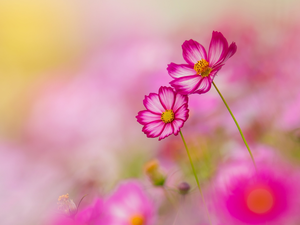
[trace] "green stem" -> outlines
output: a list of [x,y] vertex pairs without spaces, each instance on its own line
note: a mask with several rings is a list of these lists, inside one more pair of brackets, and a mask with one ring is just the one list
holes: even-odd
[[244,136],[240,127],[234,116],[225,100],[220,92],[214,82],[212,82],[212,83],[220,96],[229,112],[233,119],[236,125],[243,140],[247,148],[252,160],[256,170],[257,172],[257,167],[253,156],[251,151]]
[[198,178],[196,172],[195,168],[190,155],[187,145],[180,129],[180,134],[182,139],[187,152],[188,157],[191,165],[194,176],[196,180],[197,185],[200,192],[201,197],[205,207],[206,212],[208,217],[209,223],[210,225],[212,224],[211,221],[208,209],[206,205],[206,203],[202,192]]

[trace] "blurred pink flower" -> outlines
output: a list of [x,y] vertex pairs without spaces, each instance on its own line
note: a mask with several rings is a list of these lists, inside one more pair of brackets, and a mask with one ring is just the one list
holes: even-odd
[[154,93],[150,93],[149,96],[145,96],[143,103],[147,110],[140,111],[136,117],[138,122],[144,126],[142,130],[147,136],[147,137],[154,138],[159,136],[159,140],[163,139],[168,136],[172,134],[177,135],[179,132],[181,127],[183,127],[184,123],[188,118],[188,97],[175,92],[172,88],[168,87],[161,87],[158,94]]
[[141,184],[137,181],[132,180],[123,183],[119,185],[117,189],[108,199],[105,204],[105,224],[110,225],[116,225],[114,224],[123,225],[149,225],[154,224],[155,216],[155,207],[153,203],[149,197],[145,193]]
[[55,219],[51,224],[56,225],[84,225],[88,224],[93,225],[100,225],[104,223],[102,222],[103,216],[103,202],[101,199],[97,199],[94,205],[88,207],[77,214],[73,217],[61,216]]
[[258,173],[254,169],[249,171],[250,166],[242,160],[241,162],[232,164],[223,168],[218,178],[220,182],[216,186],[217,193],[216,200],[216,212],[219,216],[221,221],[226,220],[230,224],[290,224],[296,214],[299,207],[299,200],[297,191],[299,190],[299,181],[295,175],[297,171],[293,171],[282,164],[280,166],[268,163],[262,163],[258,164]]
[[237,47],[234,41],[228,48],[228,43],[225,37],[219,32],[214,31],[212,34],[212,38],[210,44],[208,55],[208,57],[205,49],[202,45],[197,42],[193,40],[185,41],[182,46],[183,52],[183,57],[188,64],[177,64],[173,63],[169,64],[167,69],[169,74],[174,80],[170,82],[171,86],[172,86],[180,93],[184,95],[196,93],[200,94],[205,93],[210,90],[212,81],[217,73],[228,59],[236,53]]

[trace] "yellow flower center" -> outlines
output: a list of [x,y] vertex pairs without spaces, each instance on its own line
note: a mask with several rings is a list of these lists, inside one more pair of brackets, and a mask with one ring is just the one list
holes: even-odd
[[143,216],[138,214],[139,215],[135,215],[131,217],[130,221],[130,225],[141,225],[145,224],[145,220]]
[[203,77],[207,77],[210,73],[213,70],[209,67],[209,63],[204,59],[201,59],[201,60],[197,62],[194,66],[194,70],[198,73],[197,74],[202,76]]
[[174,119],[175,118],[174,113],[172,109],[168,110],[166,110],[166,111],[162,113],[161,118],[164,123],[171,123]]
[[262,214],[267,212],[272,208],[274,204],[274,200],[272,195],[269,191],[264,188],[259,188],[252,191],[251,191],[247,197],[247,205],[249,209],[253,212],[258,214]]

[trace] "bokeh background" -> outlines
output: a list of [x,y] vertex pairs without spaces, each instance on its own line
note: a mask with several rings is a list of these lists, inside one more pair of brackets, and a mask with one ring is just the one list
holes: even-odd
[[[229,42],[235,41],[238,51],[226,64],[214,80],[223,94],[240,124],[253,151],[254,157],[258,158],[267,151],[294,167],[300,166],[300,88],[300,53],[299,1],[295,0],[216,0],[212,1],[192,0],[157,0],[147,1],[125,0],[86,0],[0,0],[0,204],[0,223],[9,225],[22,224],[45,224],[55,208],[58,196],[69,193],[77,203],[83,195],[88,194],[82,204],[88,204],[96,196],[105,196],[119,181],[134,177],[146,182],[142,166],[153,158],[159,159],[163,168],[172,176],[170,185],[176,185],[180,180],[185,180],[196,186],[190,171],[190,166],[180,137],[171,136],[161,141],[147,138],[136,121],[137,111],[145,109],[141,101],[151,92],[157,92],[160,86],[167,86],[171,79],[166,69],[169,62],[183,63],[181,45],[185,40],[194,39],[208,48],[213,29],[222,32]],[[201,182],[208,190],[220,167],[231,160],[250,157],[231,118],[216,91],[212,88],[206,95],[190,96],[190,117],[182,130],[191,149]],[[168,214],[171,218],[174,213],[166,209],[160,211],[162,217],[157,224],[168,224]],[[188,202],[184,214],[190,219]],[[200,224],[200,219],[195,219],[189,224]]]

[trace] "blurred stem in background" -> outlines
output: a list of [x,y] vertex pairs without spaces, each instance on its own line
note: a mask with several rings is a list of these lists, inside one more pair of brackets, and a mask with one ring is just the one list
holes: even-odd
[[256,170],[257,172],[257,167],[253,156],[251,151],[244,136],[240,127],[234,116],[225,100],[222,95],[213,81],[212,82],[212,83],[220,96],[229,112],[233,119],[236,125],[243,140],[247,148],[252,160]]
[[197,185],[200,192],[200,194],[202,198],[202,200],[204,204],[207,215],[208,216],[209,224],[212,225],[209,213],[204,197],[203,193],[201,189],[199,181],[196,173],[195,168],[190,155],[188,148],[182,133],[180,129],[180,134],[184,144],[185,148],[187,152],[188,157],[191,165],[194,176],[196,180]]

